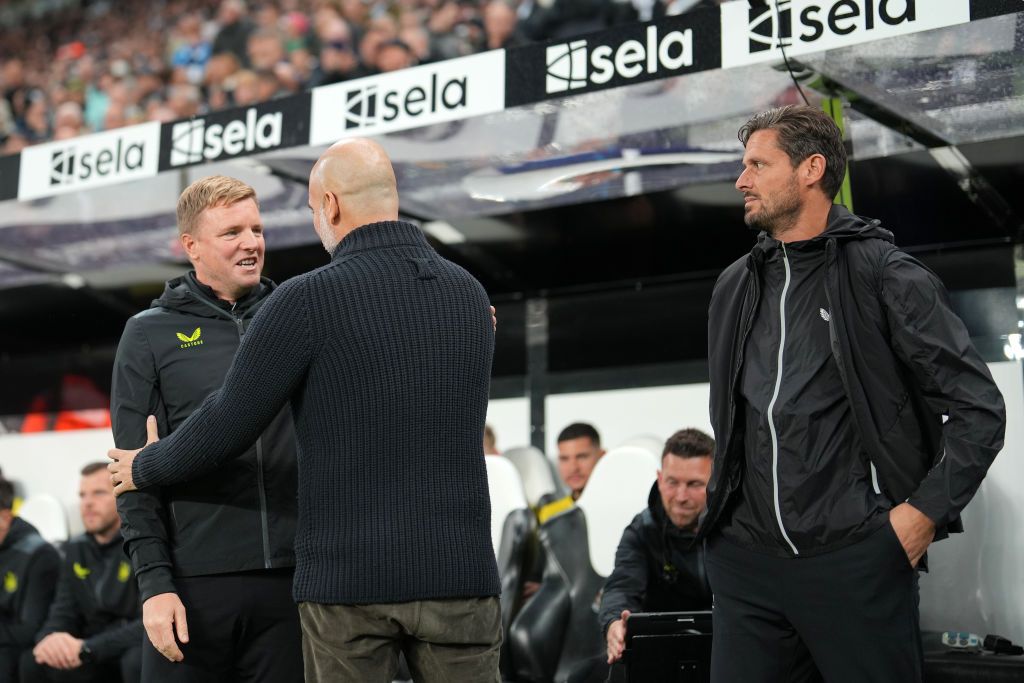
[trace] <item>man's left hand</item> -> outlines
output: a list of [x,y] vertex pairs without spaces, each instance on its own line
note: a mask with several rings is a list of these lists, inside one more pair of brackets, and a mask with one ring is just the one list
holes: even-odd
[[935,525],[928,517],[908,503],[903,503],[890,510],[889,520],[907,556],[911,566],[916,567],[935,535]]
[[492,324],[495,331],[496,331],[497,320],[496,317],[496,310],[494,306],[490,306],[490,310],[492,318]]
[[133,450],[125,450],[116,448],[108,450],[108,456],[112,461],[107,468],[110,473],[115,495],[118,496],[127,491],[136,490],[132,474],[132,465],[138,453],[147,446],[159,440],[156,418],[152,415],[147,418],[147,440],[145,445],[141,448]]

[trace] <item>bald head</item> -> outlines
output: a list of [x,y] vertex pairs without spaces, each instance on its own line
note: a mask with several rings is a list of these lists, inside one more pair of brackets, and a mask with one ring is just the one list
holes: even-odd
[[339,242],[352,230],[369,223],[398,219],[398,197],[395,175],[387,154],[379,144],[369,139],[347,139],[336,143],[326,150],[313,167],[309,181],[309,206],[313,213],[315,229],[328,252],[332,253]]

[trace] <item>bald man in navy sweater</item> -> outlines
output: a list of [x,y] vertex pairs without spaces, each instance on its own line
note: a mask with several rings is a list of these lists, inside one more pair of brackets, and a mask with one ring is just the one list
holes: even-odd
[[299,452],[299,506],[294,593],[302,619],[306,681],[392,680],[402,650],[417,681],[500,681],[497,669],[501,638],[498,576],[490,538],[490,507],[482,444],[494,338],[488,295],[472,275],[438,255],[416,226],[398,220],[398,197],[393,169],[381,146],[367,140],[346,140],[333,145],[318,161],[310,175],[309,202],[315,229],[332,257],[330,264],[284,283],[269,297],[253,321],[221,389],[170,436],[139,451],[111,450],[111,472],[118,491],[188,480],[243,452],[285,403],[291,400]]

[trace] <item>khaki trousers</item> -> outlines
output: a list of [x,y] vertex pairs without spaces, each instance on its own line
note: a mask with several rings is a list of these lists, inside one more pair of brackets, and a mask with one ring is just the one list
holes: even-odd
[[502,638],[498,597],[484,598],[418,601],[403,603],[363,605],[329,605],[305,602],[299,604],[306,683],[390,683],[398,671],[398,652],[404,653],[415,683],[502,683],[498,672],[499,652]]

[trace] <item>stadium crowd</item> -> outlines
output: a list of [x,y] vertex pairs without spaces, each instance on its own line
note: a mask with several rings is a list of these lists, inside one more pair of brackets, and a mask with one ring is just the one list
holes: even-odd
[[331,83],[488,50],[600,30],[612,24],[681,13],[715,0],[269,0],[247,4],[244,0],[164,0],[142,3],[85,0],[43,16],[0,28],[0,154],[13,154],[33,144],[150,121],[164,122],[230,107],[249,105]]

